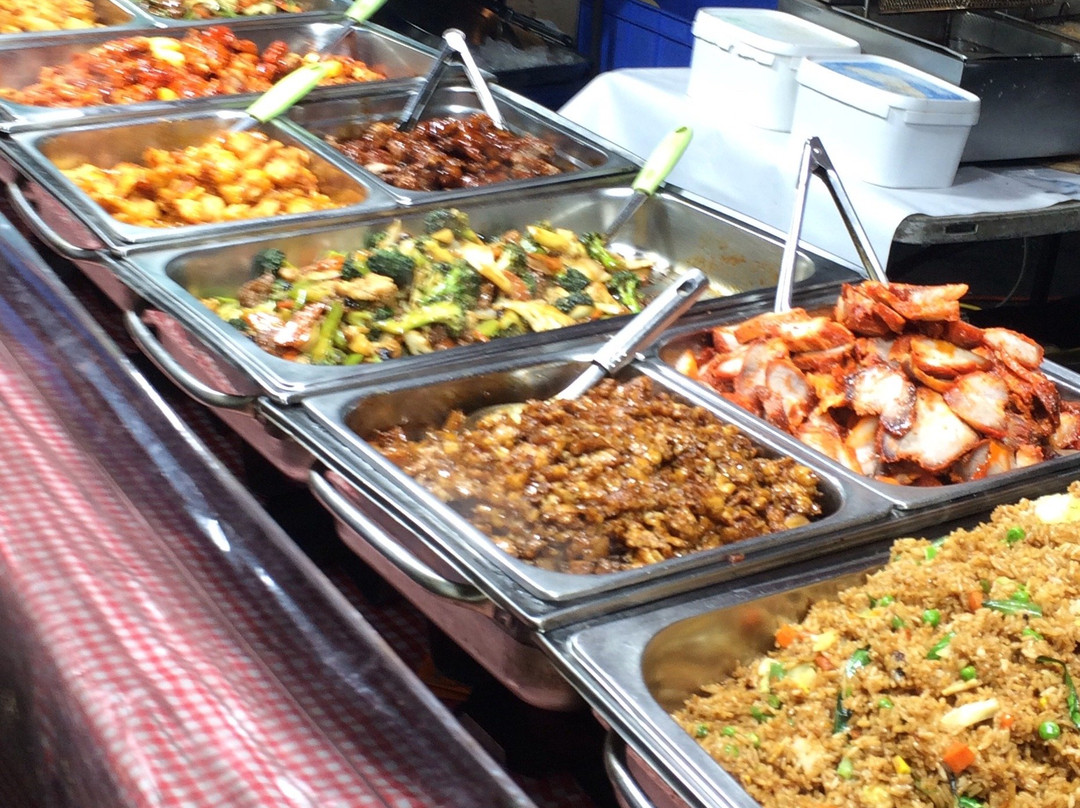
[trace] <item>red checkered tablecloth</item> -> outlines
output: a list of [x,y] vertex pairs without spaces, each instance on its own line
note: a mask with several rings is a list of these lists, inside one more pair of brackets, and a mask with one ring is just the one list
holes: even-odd
[[295,807],[529,806],[528,799],[257,506],[98,336],[94,325],[41,272],[0,218],[0,649],[1,764],[21,766],[23,804],[0,791],[6,805]]

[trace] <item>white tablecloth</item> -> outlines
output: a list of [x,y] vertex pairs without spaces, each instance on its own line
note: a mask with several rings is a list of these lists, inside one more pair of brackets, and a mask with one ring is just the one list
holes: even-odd
[[[696,135],[684,156],[667,181],[786,233],[790,223],[802,142],[783,132],[765,130],[741,122],[736,115],[685,95],[690,71],[686,68],[621,69],[599,75],[561,108],[561,115],[644,158],[667,131],[680,125],[691,125]],[[909,215],[951,216],[1036,210],[1069,200],[1080,200],[1080,176],[1038,167],[985,168],[961,165],[951,188],[928,190],[903,190],[878,187],[841,173],[844,185],[881,262],[886,265],[897,226]],[[858,257],[823,184],[815,179],[810,186],[802,235],[803,241],[850,264],[859,265]],[[830,151],[834,162],[840,164],[837,155]]]

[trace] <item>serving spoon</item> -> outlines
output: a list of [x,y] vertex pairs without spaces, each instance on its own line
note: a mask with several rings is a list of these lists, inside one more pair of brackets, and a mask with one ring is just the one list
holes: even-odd
[[241,132],[277,117],[305,96],[327,75],[332,65],[320,61],[301,66],[284,77],[261,95],[244,110],[246,117],[239,119],[227,128],[228,132]]
[[631,186],[633,194],[608,226],[603,236],[606,244],[614,235],[655,192],[664,181],[684,154],[692,138],[693,132],[689,126],[680,126],[666,135],[652,151],[633,181]]
[[[678,319],[698,298],[708,285],[708,278],[700,269],[692,268],[684,272],[620,329],[592,356],[589,366],[552,398],[562,400],[572,400],[580,397],[606,376],[617,372],[628,364],[636,353],[652,344],[666,328]],[[524,401],[484,406],[470,413],[463,422],[466,428],[480,425],[494,414],[500,412],[519,413],[524,406]]]

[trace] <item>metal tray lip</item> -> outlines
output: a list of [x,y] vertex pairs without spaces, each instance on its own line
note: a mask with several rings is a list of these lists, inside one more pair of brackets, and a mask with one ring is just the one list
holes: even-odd
[[[517,93],[493,84],[489,87],[498,106],[539,122],[547,129],[555,131],[603,155],[605,161],[598,166],[584,167],[555,175],[506,181],[479,186],[438,191],[409,191],[392,185],[353,161],[348,160],[366,178],[383,189],[402,206],[418,206],[437,203],[454,203],[495,193],[527,192],[539,188],[583,181],[604,176],[631,174],[639,169],[640,161],[630,152]],[[475,93],[467,83],[444,81],[439,92],[470,94],[475,98]],[[391,97],[401,95],[404,100],[412,93],[400,87],[383,86],[381,95]],[[329,100],[336,95],[325,93],[316,98],[309,96],[312,100],[306,106],[314,107],[322,100]],[[303,127],[321,141],[325,142],[322,136],[313,131],[314,125],[310,121]],[[352,120],[363,119],[362,114]]]
[[[448,373],[420,380],[403,380],[363,389],[346,389],[323,395],[305,397],[299,404],[338,439],[322,449],[338,454],[339,446],[355,465],[350,481],[388,503],[398,512],[409,512],[422,537],[440,546],[452,545],[457,553],[478,557],[486,567],[495,566],[542,602],[559,605],[594,597],[609,599],[630,591],[638,598],[647,582],[669,584],[679,578],[679,587],[703,577],[735,577],[752,572],[759,564],[777,564],[771,553],[786,558],[837,541],[842,543],[868,540],[886,525],[891,508],[880,497],[865,497],[862,490],[821,469],[820,464],[807,463],[805,452],[793,455],[820,473],[822,484],[841,500],[836,511],[814,522],[795,529],[755,537],[727,546],[688,555],[634,570],[592,575],[578,575],[538,569],[503,552],[485,535],[390,462],[344,425],[345,414],[374,396],[399,393],[463,377],[457,368]],[[595,345],[584,343],[557,351],[540,362],[534,357],[510,358],[470,369],[473,376],[559,363],[586,363]],[[634,363],[629,372],[651,376],[666,387],[670,386],[649,365]],[[708,406],[691,390],[673,389],[673,393],[693,403]],[[777,452],[775,445],[766,440],[758,442],[767,453]],[[732,556],[745,556],[735,563]]]
[[684,593],[649,606],[599,616],[590,620],[561,626],[538,636],[541,647],[607,723],[652,766],[691,808],[761,808],[740,783],[675,723],[649,690],[642,676],[640,661],[647,646],[659,632],[683,620],[751,603],[767,597],[845,576],[866,574],[887,561],[892,538],[812,560],[804,566],[789,565],[765,575],[757,575],[730,586],[715,586]]
[[[35,44],[39,42],[58,44],[81,34],[104,31],[127,32],[137,28],[158,28],[153,19],[146,11],[130,0],[105,0],[111,5],[130,15],[131,19],[121,24],[91,28],[49,30],[51,31],[0,34],[0,46],[17,48]],[[126,35],[121,32],[118,36]]]
[[[10,134],[10,141],[23,157],[23,165],[34,181],[79,219],[113,251],[121,250],[126,246],[184,243],[200,239],[219,238],[225,234],[262,232],[284,226],[300,226],[324,220],[326,211],[281,215],[274,217],[220,222],[198,225],[154,228],[131,225],[118,221],[64,175],[41,150],[40,145],[51,140],[77,135],[81,132],[154,125],[169,121],[218,118],[223,128],[243,115],[235,110],[199,108],[165,119],[154,115],[119,121],[100,122],[57,130],[31,131]],[[335,209],[338,216],[358,216],[392,208],[395,204],[381,190],[366,183],[340,155],[287,120],[274,119],[257,127],[278,139],[295,142],[330,164],[358,188],[367,192],[366,199]]]
[[[1036,492],[1039,484],[1064,472],[1080,470],[1080,454],[1059,456],[1034,465],[975,481],[932,487],[912,487],[879,482],[854,472],[816,450],[806,447],[832,472],[889,500],[901,511],[913,511],[936,506],[947,507],[957,515],[976,512],[988,502],[998,503]],[[700,388],[715,407],[746,430],[756,434],[763,430],[773,435],[775,440],[790,448],[801,441],[724,398],[703,383],[690,379],[677,371],[659,355],[673,343],[690,338],[714,326],[740,321],[772,308],[728,305],[688,318],[672,327],[654,346],[644,353],[646,359],[657,366],[659,374],[666,378],[676,376]],[[1061,391],[1080,401],[1080,375],[1049,360],[1044,360],[1041,369]],[[810,289],[808,295],[793,295],[793,305],[815,306],[823,303],[830,287],[826,285]],[[759,294],[759,306],[767,302]],[[834,299],[838,288],[831,291]]]
[[[110,122],[178,114],[205,108],[244,108],[258,97],[258,93],[249,92],[198,98],[78,107],[47,107],[23,104],[0,99],[0,133],[9,134],[71,125],[78,126],[95,122]],[[69,32],[64,38],[30,43],[7,43],[0,37],[0,53],[7,51],[25,52],[27,47],[79,43],[93,47],[114,39],[138,36],[182,36],[189,30],[218,26],[230,28],[242,36],[257,32],[280,33],[283,40],[298,35],[301,29],[311,30],[313,26],[333,23],[335,18],[324,16],[309,17],[298,24],[294,15],[290,21],[267,17],[222,20],[211,23],[204,21],[187,21],[164,27],[147,22],[115,34],[116,28],[85,29]],[[432,63],[436,55],[430,48],[382,27],[368,24],[354,29],[352,36],[371,38]],[[317,99],[341,90],[352,91],[359,96],[389,88],[399,89],[421,81],[422,76],[403,76],[374,81],[314,88],[307,97]],[[118,4],[128,0],[110,0]]]

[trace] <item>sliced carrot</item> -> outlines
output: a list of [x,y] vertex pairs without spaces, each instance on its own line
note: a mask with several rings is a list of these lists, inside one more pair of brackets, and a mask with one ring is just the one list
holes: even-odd
[[1015,716],[1010,712],[1004,711],[999,713],[997,723],[1002,728],[1009,729],[1015,724]]
[[960,741],[954,741],[945,751],[942,756],[943,763],[954,773],[958,775],[975,761],[975,752],[966,744]]
[[782,648],[786,648],[793,644],[801,635],[801,632],[795,627],[789,624],[784,624],[777,629],[774,638],[777,645]]
[[981,590],[977,588],[975,589],[968,590],[964,593],[963,600],[968,610],[973,612],[977,610],[982,606],[983,600],[983,594]]

